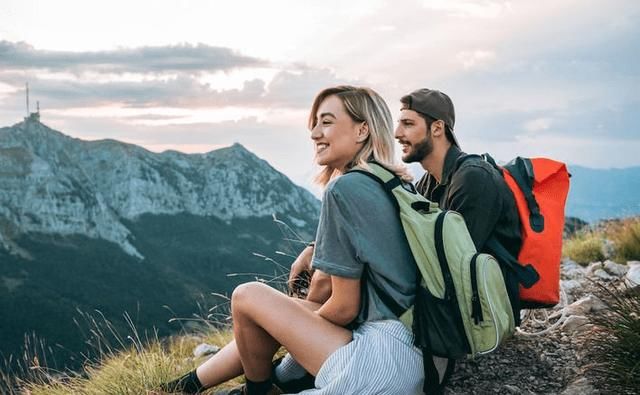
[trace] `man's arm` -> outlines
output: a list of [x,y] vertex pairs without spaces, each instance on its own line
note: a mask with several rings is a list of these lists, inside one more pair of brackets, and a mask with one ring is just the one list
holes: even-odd
[[476,248],[480,251],[494,230],[502,210],[502,206],[495,179],[487,168],[470,165],[461,168],[452,178],[447,198],[447,209],[459,212],[463,217]]

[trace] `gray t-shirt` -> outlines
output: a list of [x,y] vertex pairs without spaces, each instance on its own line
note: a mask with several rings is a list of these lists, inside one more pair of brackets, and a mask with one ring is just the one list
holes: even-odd
[[400,305],[407,308],[414,303],[417,269],[401,224],[397,210],[382,186],[365,175],[357,173],[348,173],[339,177],[328,184],[324,193],[312,264],[314,268],[331,275],[350,278],[362,278],[365,264],[369,266],[366,291],[361,294],[368,297],[368,313],[365,317],[367,303],[363,297],[356,323],[382,319],[397,318],[376,294],[371,282],[372,280]]

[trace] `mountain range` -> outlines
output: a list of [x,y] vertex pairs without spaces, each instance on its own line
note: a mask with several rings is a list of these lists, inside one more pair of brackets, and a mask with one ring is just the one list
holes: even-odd
[[[291,259],[315,234],[320,202],[308,191],[294,184],[284,175],[238,144],[204,154],[185,154],[173,151],[153,153],[140,147],[112,140],[88,141],[72,138],[50,128],[32,117],[23,122],[0,129],[0,328],[0,351],[6,356],[18,353],[24,342],[24,333],[32,333],[63,350],[55,354],[67,362],[88,351],[78,323],[80,315],[104,316],[119,330],[129,330],[122,314],[127,313],[139,331],[156,329],[161,336],[177,331],[181,325],[167,323],[173,317],[189,317],[200,309],[204,317],[210,314],[208,307],[225,301],[215,300],[211,293],[229,294],[237,284],[257,277],[278,281],[290,265]],[[263,258],[286,252],[273,260]]]
[[617,169],[595,169],[572,165],[569,169],[571,176],[570,190],[567,201],[566,214],[593,223],[600,220],[636,216],[640,215],[640,167],[633,167]]

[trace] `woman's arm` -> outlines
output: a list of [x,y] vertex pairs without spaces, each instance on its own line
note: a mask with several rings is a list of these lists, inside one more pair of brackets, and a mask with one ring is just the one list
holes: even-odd
[[317,269],[314,273],[310,282],[308,294],[306,300],[313,302],[323,304],[328,300],[332,293],[332,289],[331,276]]
[[355,279],[336,276],[331,276],[331,282],[332,290],[331,295],[327,301],[315,312],[322,317],[335,324],[343,327],[351,323],[357,317],[360,307],[360,291],[361,281],[359,278]]

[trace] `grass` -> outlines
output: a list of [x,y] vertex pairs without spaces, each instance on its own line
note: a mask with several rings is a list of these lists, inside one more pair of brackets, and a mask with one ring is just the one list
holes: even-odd
[[[632,260],[640,260],[640,217],[617,220],[612,220],[604,222],[592,228],[585,228],[573,234],[563,241],[563,255],[578,263],[585,265],[591,262],[600,261],[607,259],[612,259],[619,263],[625,263]],[[607,242],[611,244],[612,248],[611,254],[607,253],[605,247]]]
[[632,288],[627,287],[625,291],[621,292],[612,291],[606,286],[600,284],[600,288],[606,296],[605,300],[610,308],[609,313],[594,317],[593,321],[600,330],[596,332],[593,342],[592,353],[600,364],[598,371],[612,387],[616,386],[621,389],[616,393],[635,393],[640,386],[640,287]]
[[[106,355],[98,362],[85,366],[83,374],[74,376],[70,375],[55,376],[49,375],[39,382],[26,384],[26,389],[33,395],[59,395],[82,394],[92,395],[105,394],[144,394],[150,391],[157,390],[160,384],[193,369],[207,358],[193,358],[192,349],[200,342],[222,346],[231,340],[233,333],[229,330],[216,330],[211,332],[205,337],[199,339],[192,336],[185,336],[174,338],[165,344],[156,339],[147,344],[136,341],[134,345],[125,350]],[[234,381],[226,385],[237,385],[240,381]]]
[[605,258],[603,251],[603,237],[599,232],[591,231],[581,231],[563,242],[563,255],[568,257],[579,264],[585,265],[591,262],[598,261],[603,261]]
[[640,260],[640,218],[632,218],[616,223],[609,231],[611,240],[612,240],[615,246],[615,255],[614,259],[623,262],[634,260]]

